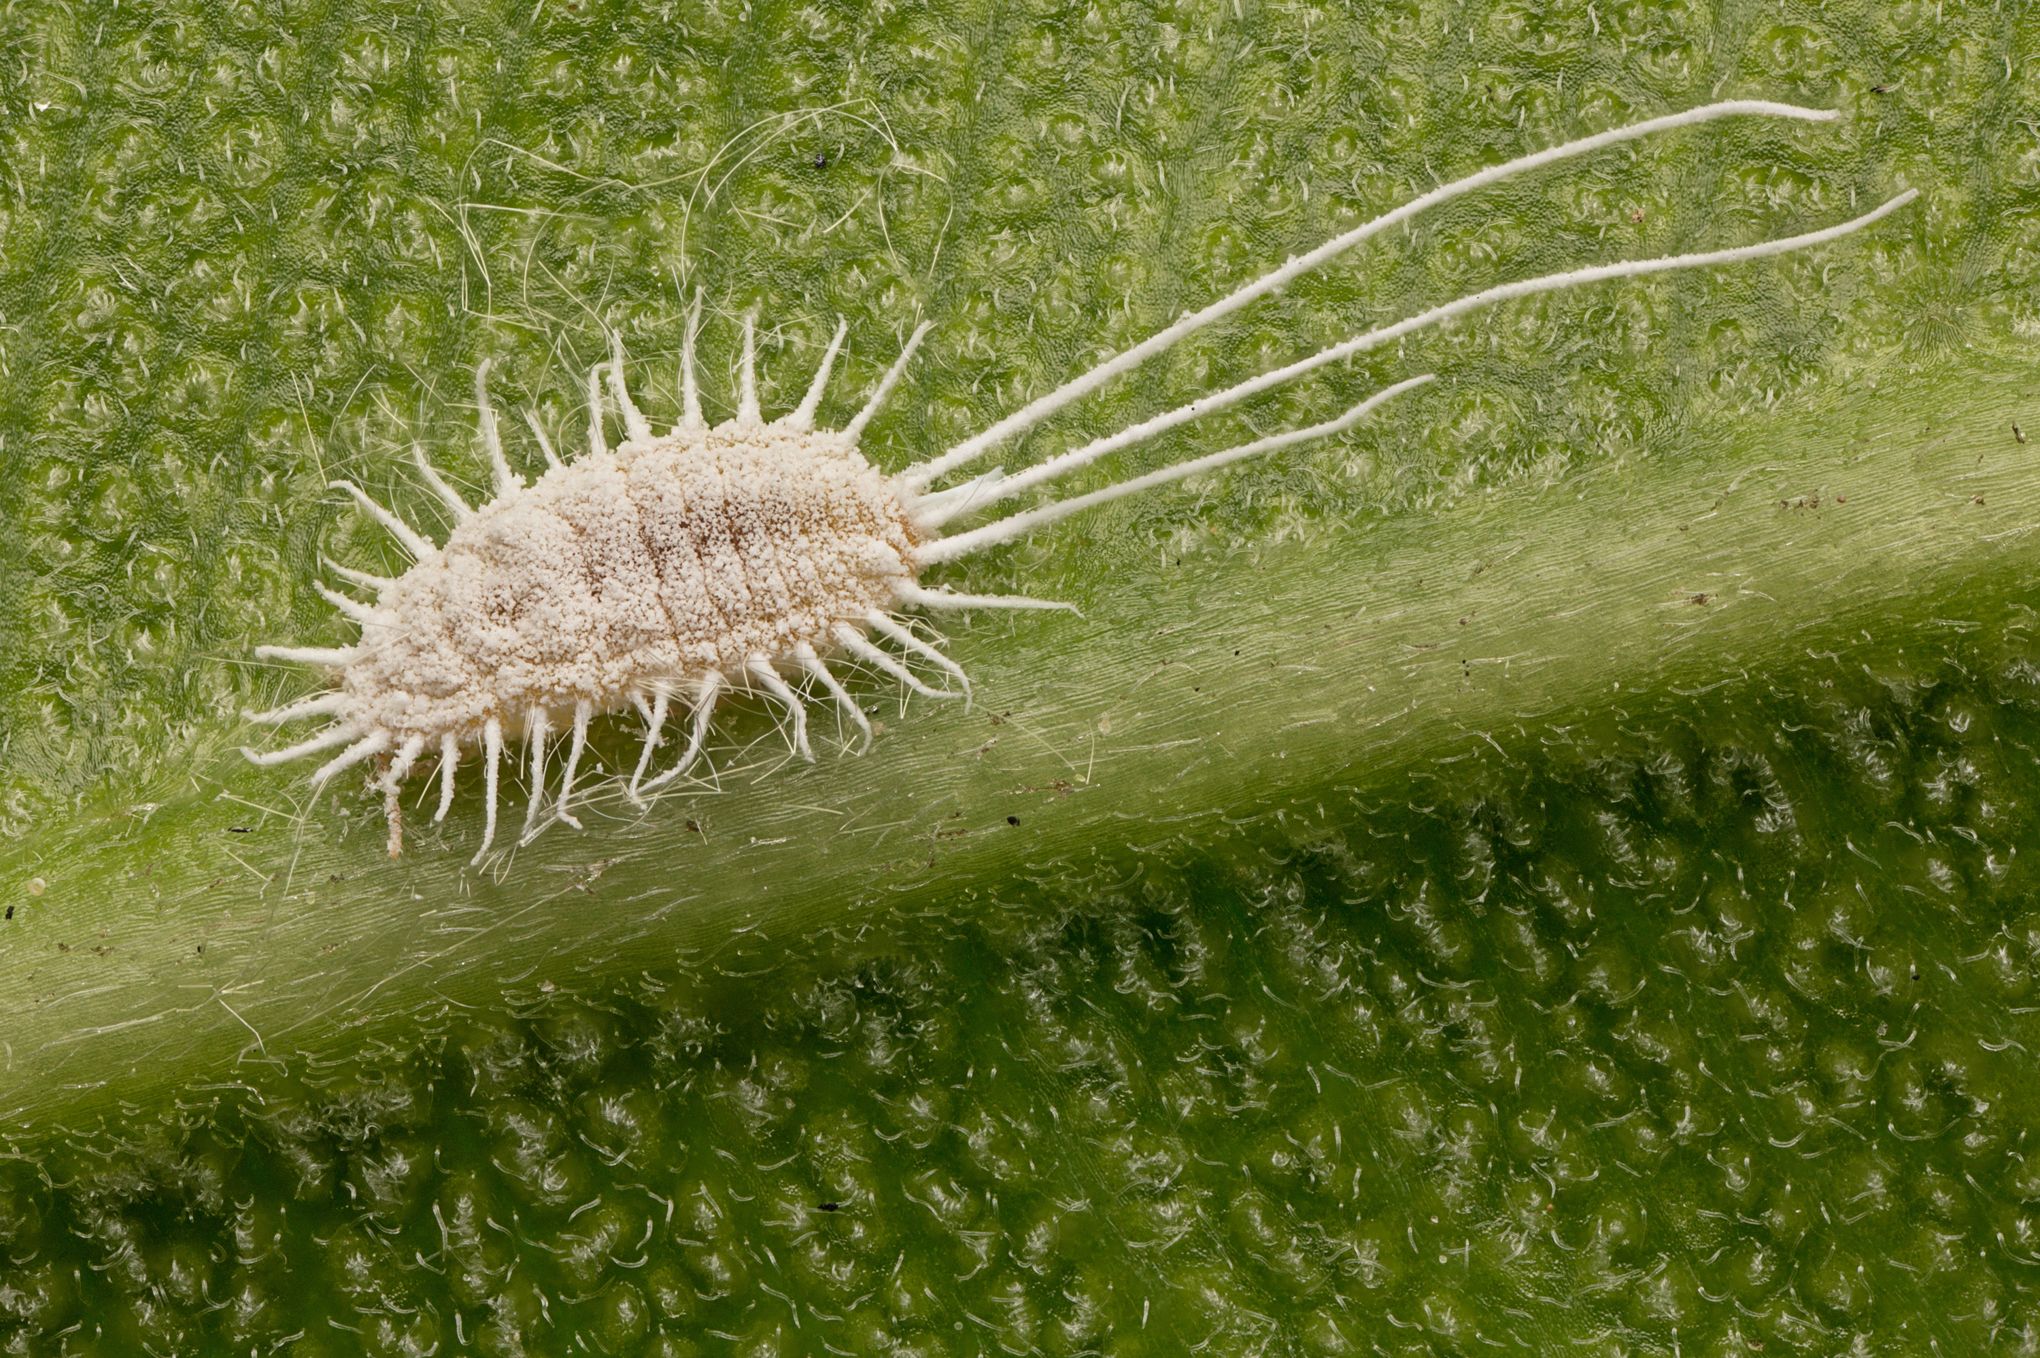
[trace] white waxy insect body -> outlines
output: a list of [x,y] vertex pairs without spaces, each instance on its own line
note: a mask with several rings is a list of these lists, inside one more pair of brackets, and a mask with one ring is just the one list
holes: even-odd
[[[656,436],[627,391],[622,343],[588,375],[589,450],[563,463],[532,420],[548,470],[526,487],[506,461],[481,365],[475,381],[495,496],[472,508],[417,455],[424,481],[457,521],[438,546],[351,484],[335,483],[411,552],[416,564],[394,581],[335,566],[340,578],[376,593],[373,604],[328,594],[363,630],[350,649],[260,647],[257,655],[335,669],[337,688],[252,718],[277,724],[320,716],[333,724],[300,743],[250,758],[267,765],[335,751],[312,777],[315,788],[343,770],[377,760],[394,855],[401,848],[399,789],[428,751],[438,759],[438,818],[450,807],[463,748],[480,746],[486,811],[479,861],[493,842],[505,738],[525,739],[533,783],[525,834],[541,826],[548,735],[563,730],[570,741],[553,815],[578,827],[569,806],[593,716],[635,708],[646,716],[645,745],[626,787],[632,799],[681,775],[701,758],[717,703],[731,689],[756,693],[787,710],[793,748],[810,759],[804,693],[787,680],[814,684],[870,742],[871,726],[828,662],[845,655],[929,696],[967,697],[969,684],[960,667],[898,621],[903,609],[1064,607],[1046,600],[934,590],[919,582],[925,569],[1025,535],[1098,504],[1349,429],[1386,402],[1431,380],[1427,373],[1378,390],[1332,419],[1201,456],[950,535],[944,525],[1323,366],[1495,302],[1612,279],[1740,262],[1818,245],[1870,225],[1912,199],[1910,190],[1844,224],[1751,245],[1604,265],[1501,284],[1378,328],[1007,476],[996,470],[943,489],[934,484],[1123,372],[1418,211],[1520,172],[1678,126],[1738,115],[1828,121],[1834,114],[1762,101],[1730,101],[1629,125],[1521,157],[1441,186],[1285,264],[1034,401],[942,454],[889,474],[857,450],[861,432],[898,382],[927,327],[917,328],[859,413],[839,431],[816,430],[813,419],[847,330],[840,322],[800,406],[768,423],[758,405],[753,324],[746,319],[737,416],[712,428],[702,418],[693,358],[700,303],[690,315],[683,345],[683,421],[669,435]],[[647,778],[676,703],[688,710],[683,750],[665,770]],[[612,452],[603,433],[608,404],[620,415],[627,438]],[[914,666],[941,675],[934,686]]]
[[358,647],[339,672],[346,714],[364,728],[471,739],[491,715],[515,733],[534,708],[562,715],[584,700],[604,712],[621,710],[656,682],[678,685],[707,671],[740,674],[757,655],[790,661],[798,645],[822,642],[837,621],[897,607],[899,586],[913,581],[919,533],[891,484],[861,454],[830,435],[760,426],[722,427],[636,442],[550,470],[534,484],[495,500],[453,530],[444,545],[382,591]]

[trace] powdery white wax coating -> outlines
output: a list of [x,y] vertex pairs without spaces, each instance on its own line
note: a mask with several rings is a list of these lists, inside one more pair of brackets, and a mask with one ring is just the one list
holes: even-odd
[[[379,758],[392,856],[401,851],[400,784],[436,737],[445,816],[462,743],[480,736],[487,801],[479,864],[494,839],[504,734],[527,734],[533,785],[525,836],[540,826],[547,731],[570,712],[570,742],[555,817],[579,828],[566,806],[592,717],[633,703],[646,714],[646,742],[627,789],[632,800],[684,773],[700,755],[720,691],[755,686],[789,711],[795,752],[811,760],[803,700],[778,671],[794,669],[816,681],[869,739],[871,723],[826,666],[823,653],[839,648],[926,696],[969,698],[962,668],[895,621],[893,608],[1060,607],[1042,599],[921,589],[917,574],[1114,500],[1349,428],[1380,404],[1431,379],[1423,374],[1376,392],[1335,419],[1193,458],[945,537],[944,524],[1325,366],[1495,302],[1609,280],[1758,259],[1833,241],[1878,221],[1917,196],[1909,189],[1859,217],[1816,231],[1724,249],[1599,265],[1496,285],[1383,326],[1005,476],[999,469],[937,491],[937,480],[1139,363],[1415,212],[1517,173],[1662,130],[1731,115],[1832,121],[1834,113],[1760,101],[1727,101],[1606,131],[1509,161],[1439,187],[1285,264],[1046,394],[945,453],[884,478],[854,450],[860,433],[900,379],[929,326],[918,325],[859,413],[838,432],[814,433],[813,417],[848,327],[840,321],[805,399],[788,417],[763,425],[757,399],[755,318],[746,316],[738,415],[724,426],[703,427],[693,361],[698,296],[682,344],[683,429],[657,440],[627,392],[622,338],[588,376],[590,454],[563,468],[532,420],[552,472],[527,492],[505,461],[482,366],[475,373],[482,439],[495,474],[496,498],[477,513],[418,456],[421,472],[461,523],[442,550],[350,482],[332,482],[411,551],[418,564],[396,582],[335,568],[355,584],[380,590],[376,608],[321,590],[365,629],[358,648],[263,646],[257,656],[342,670],[338,691],[249,717],[272,725],[330,715],[334,726],[290,747],[248,756],[259,764],[279,764],[345,746],[312,776],[315,790],[340,771]],[[689,736],[677,764],[644,782],[677,689],[688,682]],[[937,690],[867,638],[867,628],[949,675],[954,685]],[[604,380],[631,439],[612,456],[603,435]]]
[[681,687],[712,672],[736,678],[754,656],[786,663],[803,643],[827,653],[836,623],[863,624],[874,609],[890,609],[916,574],[912,551],[923,541],[889,480],[835,432],[727,424],[624,445],[550,470],[532,486],[495,499],[454,530],[443,547],[386,588],[340,683],[349,722],[403,736],[471,738],[492,717],[516,731],[533,709],[559,714],[586,700],[602,711],[619,711],[658,682]]

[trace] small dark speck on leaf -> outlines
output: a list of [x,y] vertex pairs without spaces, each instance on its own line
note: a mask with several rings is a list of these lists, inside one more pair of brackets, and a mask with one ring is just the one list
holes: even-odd
[[816,170],[822,170],[827,168],[828,163],[828,158],[826,152],[817,152],[813,160],[813,165]]
[[839,1210],[840,1203],[834,1201],[825,1201],[818,1204],[818,1210],[825,1212],[834,1212]]
[[1695,605],[1706,605],[1710,600],[1711,596],[1704,592],[1694,594],[1691,598],[1691,602]]
[[[1006,819],[1009,826],[1017,827],[1020,823],[1020,818],[1016,815],[1009,815]],[[11,917],[11,906],[9,913]]]
[[5,919],[12,921],[15,913],[15,908],[12,904],[5,908]]
[[1983,496],[1979,494],[1972,497],[1972,503],[1978,506],[1985,506],[1985,500]]
[[232,826],[228,827],[229,833],[244,834],[252,833],[252,827],[242,826]]

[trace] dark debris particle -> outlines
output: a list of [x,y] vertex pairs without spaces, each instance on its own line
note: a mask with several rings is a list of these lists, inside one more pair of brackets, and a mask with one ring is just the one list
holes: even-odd
[[832,1200],[822,1202],[817,1205],[818,1210],[832,1213],[838,1211],[840,1206],[838,1202]]
[[14,918],[15,908],[12,904],[5,908],[5,919],[10,921]]
[[[1016,815],[1009,815],[1006,819],[1008,825],[1016,827],[1020,824],[1020,818]],[[11,907],[9,912],[11,917]]]

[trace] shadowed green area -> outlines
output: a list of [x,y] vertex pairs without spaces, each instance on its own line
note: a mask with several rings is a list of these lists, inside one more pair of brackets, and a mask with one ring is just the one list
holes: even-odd
[[[2034,1344],[2030,1073],[2031,531],[2040,503],[2025,444],[2040,218],[2035,25],[2018,10],[1641,2],[1627,5],[712,7],[13,7],[0,24],[0,821],[0,1106],[15,1127],[0,1324],[13,1351],[459,1351],[814,1351],[1447,1352],[1580,1341],[1612,1351],[2007,1351]],[[260,640],[339,641],[317,560],[396,570],[395,548],[322,489],[338,473],[436,523],[404,460],[413,441],[479,489],[469,374],[487,356],[509,429],[528,403],[563,450],[583,442],[578,387],[609,323],[626,333],[642,404],[669,419],[684,292],[707,296],[711,412],[730,409],[737,317],[761,313],[767,410],[791,406],[840,311],[854,347],[824,415],[847,416],[919,314],[936,329],[867,445],[886,466],[927,455],[1277,261],[1449,177],[1581,133],[1734,94],[1840,108],[1835,126],[1718,123],[1541,173],[1429,215],[1083,404],[1003,457],[1017,466],[1384,321],[1509,277],[1808,230],[1914,185],[1923,199],[1870,233],[1814,255],[1512,304],[1094,468],[1080,486],[1329,414],[1372,386],[1433,367],[1444,379],[1342,440],[1128,504],[943,574],[946,582],[1074,599],[1086,617],[962,620],[953,647],[980,685],[970,714],[857,688],[887,727],[872,755],[796,768],[758,709],[723,731],[718,781],[632,815],[609,793],[593,825],[467,873],[477,793],[395,866],[358,786],[303,808],[296,770],[247,769],[235,710],[306,692],[310,675],[247,660]],[[599,737],[607,769],[634,759],[632,720]]]
[[1902,644],[1823,654],[1693,699],[1622,701],[1594,721],[1504,750],[1469,737],[1435,768],[1382,790],[1332,783],[1310,804],[1178,844],[1113,880],[1021,873],[971,903],[880,918],[899,944],[870,959],[866,925],[841,919],[788,943],[736,939],[681,980],[662,972],[593,994],[538,971],[501,1005],[439,1011],[405,1042],[281,1072],[251,1050],[232,1078],[0,1169],[11,1322],[83,1353],[263,1351],[287,1335],[292,1353],[1186,1353],[1479,1353],[1493,1348],[1642,1353],[2022,1352],[2037,1337],[2034,1082],[2040,931],[2027,846],[2040,831],[2026,782],[2040,734],[2040,638],[2022,609]]

